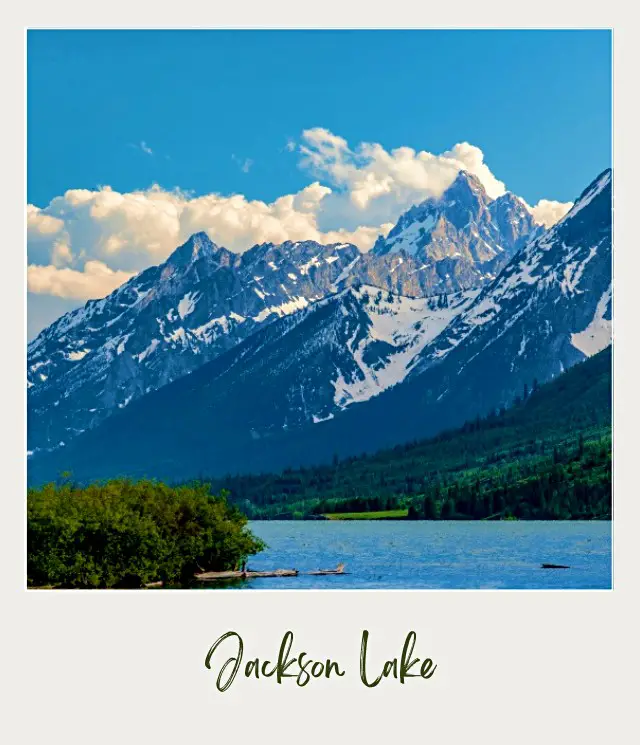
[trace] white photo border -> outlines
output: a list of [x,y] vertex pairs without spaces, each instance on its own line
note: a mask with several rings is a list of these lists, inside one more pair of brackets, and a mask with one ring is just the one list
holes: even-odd
[[[460,1],[449,9],[399,0],[386,9],[362,2],[328,2],[308,7],[292,2],[183,3],[164,7],[157,3],[111,1],[108,7],[83,3],[30,1],[26,7],[5,8],[1,39],[4,102],[2,124],[5,170],[2,188],[5,224],[5,288],[0,298],[3,338],[1,443],[6,479],[1,564],[8,664],[3,665],[8,742],[96,743],[195,742],[209,737],[232,742],[395,742],[407,738],[458,744],[473,740],[494,743],[626,743],[632,730],[635,630],[638,503],[634,467],[640,357],[637,335],[640,250],[635,228],[639,166],[634,127],[639,113],[636,69],[640,69],[635,31],[638,11],[615,1],[593,10],[577,2],[538,2],[535,7],[507,3]],[[43,592],[25,590],[26,296],[25,226],[26,172],[25,28],[460,28],[461,18],[468,28],[574,28],[613,28],[614,38],[614,589],[610,591],[307,591]],[[248,655],[273,658],[285,630],[292,629],[298,649],[339,660],[348,672],[343,679],[314,681],[310,686],[240,679],[223,695],[215,690],[214,675],[203,666],[210,643],[230,628],[243,635]],[[370,630],[375,663],[398,653],[408,630],[418,632],[417,654],[434,658],[439,670],[430,681],[387,682],[374,689],[364,688],[357,675],[361,633]],[[571,85],[571,59],[561,73]]]

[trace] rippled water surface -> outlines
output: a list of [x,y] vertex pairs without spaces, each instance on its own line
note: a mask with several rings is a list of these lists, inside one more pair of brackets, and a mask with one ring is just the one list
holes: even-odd
[[[359,521],[265,521],[250,523],[251,530],[269,544],[267,550],[249,560],[249,568],[259,570],[294,568],[301,572],[334,567],[343,561],[349,574],[342,576],[305,576],[248,580],[234,585],[240,589],[447,589],[472,588],[527,589],[606,589],[611,587],[611,522],[552,522],[512,521],[495,522]],[[566,564],[570,569],[558,570],[541,569],[541,563]]]

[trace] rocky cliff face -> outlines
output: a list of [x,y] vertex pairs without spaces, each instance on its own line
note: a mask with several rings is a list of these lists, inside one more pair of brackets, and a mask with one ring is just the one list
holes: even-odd
[[514,254],[537,232],[541,232],[522,200],[508,192],[494,201],[487,194],[481,183],[472,175],[462,171],[440,199],[428,199],[404,213],[386,238],[380,237],[371,252],[356,265],[354,272],[361,280],[409,296],[424,296],[434,294],[445,294],[482,286],[491,281]]

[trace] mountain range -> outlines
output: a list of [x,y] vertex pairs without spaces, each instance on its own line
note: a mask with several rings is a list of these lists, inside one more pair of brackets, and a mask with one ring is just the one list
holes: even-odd
[[119,474],[181,478],[309,464],[427,436],[510,403],[527,386],[538,385],[608,346],[611,340],[611,170],[591,182],[561,222],[547,230],[536,224],[523,201],[511,194],[490,200],[478,179],[462,171],[440,199],[429,199],[403,213],[396,226],[366,254],[346,243],[325,246],[312,242],[258,245],[239,256],[213,244],[204,233],[193,236],[161,265],[144,271],[103,300],[93,301],[57,320],[28,346],[28,438],[30,479],[40,481],[70,468],[82,480]]

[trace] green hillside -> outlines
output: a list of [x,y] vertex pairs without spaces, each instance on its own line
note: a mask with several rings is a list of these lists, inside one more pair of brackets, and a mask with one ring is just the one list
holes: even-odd
[[372,455],[354,457],[325,466],[285,471],[278,474],[236,476],[214,480],[212,490],[229,489],[231,499],[254,519],[319,517],[325,514],[365,512],[407,509],[409,519],[494,519],[514,517],[524,519],[611,518],[611,347],[542,386],[533,381],[510,408],[465,424],[462,428],[444,433],[432,439],[404,444]]

